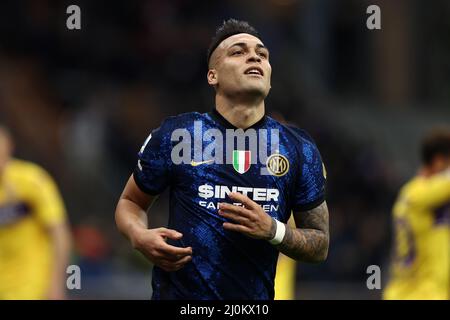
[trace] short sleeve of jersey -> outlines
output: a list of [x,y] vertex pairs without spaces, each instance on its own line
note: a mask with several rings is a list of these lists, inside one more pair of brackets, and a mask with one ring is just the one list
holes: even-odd
[[321,204],[325,199],[326,173],[321,156],[316,145],[311,141],[313,140],[302,139],[303,141],[300,152],[300,167],[295,189],[294,198],[292,209],[294,212],[310,210]]
[[447,204],[450,200],[450,169],[443,172],[435,175],[427,180],[427,182],[423,188],[413,193],[412,202],[419,206],[433,209],[441,206]]
[[171,153],[170,146],[171,146],[170,137],[171,135],[168,129],[168,120],[165,120],[160,127],[152,131],[141,148],[138,154],[138,161],[133,174],[137,186],[144,192],[151,195],[156,195],[162,193],[170,183],[170,175],[172,163],[170,158]]
[[60,193],[56,184],[48,173],[45,170],[35,167],[27,171],[26,196],[29,200],[33,210],[33,212],[41,223],[46,226],[53,226],[63,222],[66,220],[66,210]]

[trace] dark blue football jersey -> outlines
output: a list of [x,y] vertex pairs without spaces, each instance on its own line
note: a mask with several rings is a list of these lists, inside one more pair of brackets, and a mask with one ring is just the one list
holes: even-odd
[[[274,299],[274,282],[278,250],[267,241],[254,239],[239,233],[225,230],[222,225],[227,219],[219,216],[217,206],[219,202],[233,202],[226,195],[232,191],[241,192],[262,206],[267,214],[286,224],[292,212],[303,211],[318,207],[325,199],[325,171],[318,149],[308,134],[297,128],[282,124],[266,115],[249,129],[239,131],[215,110],[208,113],[187,113],[167,118],[158,129],[153,130],[138,154],[138,163],[133,174],[136,183],[141,190],[150,195],[157,195],[170,188],[170,207],[168,227],[182,233],[183,237],[176,241],[168,240],[170,244],[182,247],[191,246],[193,251],[192,260],[177,272],[166,272],[155,265],[152,278],[153,299]],[[238,140],[243,133],[244,137],[239,146]],[[232,132],[241,134],[237,139]],[[252,134],[245,134],[253,130]]]

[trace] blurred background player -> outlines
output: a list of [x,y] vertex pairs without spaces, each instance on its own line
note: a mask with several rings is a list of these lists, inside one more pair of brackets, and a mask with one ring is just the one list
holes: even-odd
[[0,126],[0,299],[63,299],[65,295],[65,275],[70,247],[70,240],[64,205],[56,185],[46,171],[35,164],[12,158],[13,143],[10,135],[4,126]]
[[450,131],[442,129],[430,133],[425,139],[422,145],[422,167],[416,176],[403,187],[393,209],[393,219],[395,234],[394,255],[391,267],[391,278],[383,295],[384,299],[449,299],[450,281],[450,144]]
[[[281,253],[278,258],[275,280],[275,300],[296,300],[296,275],[297,262],[293,259]],[[295,227],[295,220],[291,217],[288,221],[288,223],[291,227]]]

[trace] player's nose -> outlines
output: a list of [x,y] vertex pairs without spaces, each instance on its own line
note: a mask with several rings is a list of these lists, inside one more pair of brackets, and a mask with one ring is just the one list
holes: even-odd
[[260,63],[261,61],[261,57],[257,54],[255,50],[250,50],[250,52],[248,56],[247,62],[256,62]]

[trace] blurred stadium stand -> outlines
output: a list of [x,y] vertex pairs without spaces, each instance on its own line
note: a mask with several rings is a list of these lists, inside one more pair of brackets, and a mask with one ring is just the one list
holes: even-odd
[[[166,116],[189,111],[209,111],[213,106],[213,93],[206,83],[206,48],[216,26],[229,17],[248,20],[258,28],[270,50],[273,70],[272,91],[266,105],[269,112],[278,112],[309,132],[317,142],[328,170],[328,199],[331,216],[331,246],[328,260],[319,266],[299,265],[297,297],[307,299],[377,299],[381,293],[365,288],[367,265],[382,265],[383,281],[388,271],[384,269],[389,257],[390,231],[390,209],[399,186],[413,173],[418,161],[416,154],[419,137],[429,127],[449,121],[450,78],[449,61],[450,3],[446,1],[388,1],[332,0],[204,1],[64,1],[24,0],[1,2],[0,15],[0,119],[9,125],[15,135],[17,156],[37,162],[47,168],[58,181],[67,204],[76,242],[72,261],[82,267],[82,291],[69,293],[74,299],[105,298],[128,298],[145,299],[150,297],[150,265],[121,238],[114,226],[114,208],[123,186],[135,165],[137,151],[149,133]],[[365,28],[366,7],[377,3],[382,9],[382,31],[370,31]],[[80,5],[82,12],[82,30],[70,31],[65,28],[66,8],[70,3]],[[167,223],[167,198],[165,194],[157,204],[151,218],[152,225],[158,226]],[[92,241],[81,241],[88,236]]]

